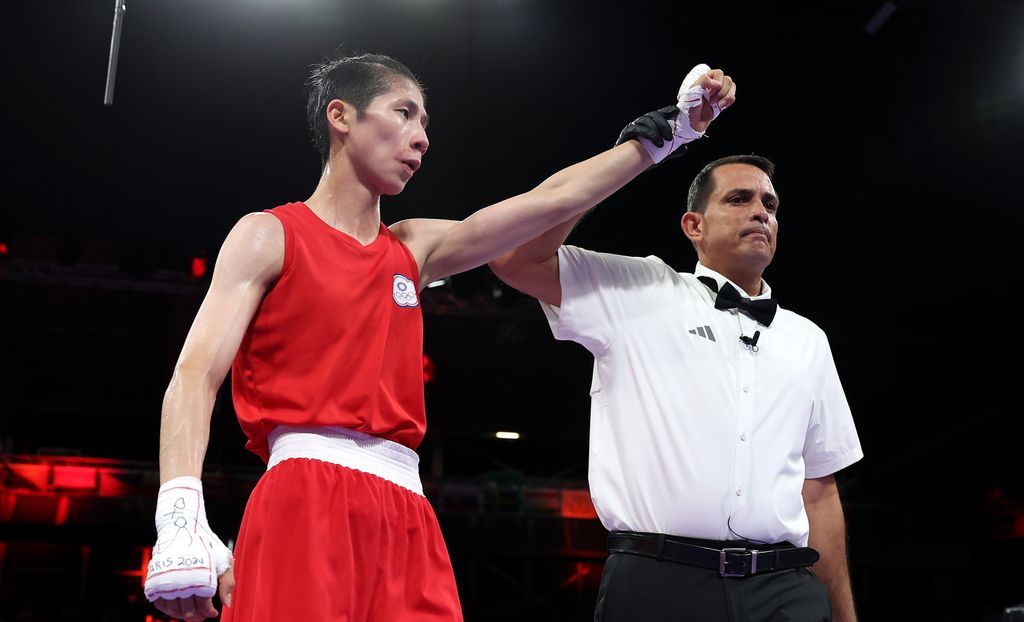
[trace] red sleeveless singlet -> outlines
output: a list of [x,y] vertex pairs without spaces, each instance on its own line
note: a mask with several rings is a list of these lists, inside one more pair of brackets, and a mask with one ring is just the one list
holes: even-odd
[[264,297],[246,333],[232,365],[233,402],[241,426],[249,440],[246,447],[267,461],[269,452],[266,435],[277,425],[343,426],[417,448],[426,430],[422,371],[423,326],[418,296],[418,268],[412,253],[382,223],[378,237],[364,248],[357,240],[329,226],[300,201],[269,210],[283,225],[285,240],[284,258],[281,276]]

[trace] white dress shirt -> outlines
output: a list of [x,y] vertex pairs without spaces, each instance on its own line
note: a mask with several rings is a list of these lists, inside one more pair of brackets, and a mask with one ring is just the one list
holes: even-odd
[[[592,395],[589,477],[592,498],[606,529],[648,532],[721,540],[742,538],[773,543],[787,541],[805,547],[809,530],[801,493],[804,480],[829,475],[861,459],[863,453],[825,334],[813,322],[780,307],[769,328],[734,310],[715,310],[713,293],[695,277],[710,276],[721,285],[725,277],[698,264],[694,274],[677,273],[657,257],[635,258],[594,252],[563,245],[558,253],[562,299],[561,308],[542,304],[556,338],[580,343],[595,355]],[[740,341],[741,334],[751,337],[758,331],[757,352]],[[761,298],[770,296],[770,287],[763,283]]]

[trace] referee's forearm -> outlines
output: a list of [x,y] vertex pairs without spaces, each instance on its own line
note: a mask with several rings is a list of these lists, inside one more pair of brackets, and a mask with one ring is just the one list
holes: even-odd
[[[823,551],[821,560],[812,568],[828,589],[833,609],[833,622],[856,622],[856,616],[844,545],[841,551],[830,551],[828,555]],[[842,542],[843,535],[839,535],[840,542]]]
[[833,621],[838,622],[855,622],[856,616],[846,554],[846,537],[844,516],[838,492],[830,490],[823,498],[812,500],[804,499],[810,526],[809,545],[820,553],[821,559],[811,568],[828,589],[833,609]]

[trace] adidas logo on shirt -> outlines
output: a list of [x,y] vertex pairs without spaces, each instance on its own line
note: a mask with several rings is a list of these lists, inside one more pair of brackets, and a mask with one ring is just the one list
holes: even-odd
[[695,328],[688,331],[691,334],[698,335],[701,337],[706,338],[713,342],[717,342],[716,341],[714,334],[710,326],[704,325],[706,326],[699,326]]

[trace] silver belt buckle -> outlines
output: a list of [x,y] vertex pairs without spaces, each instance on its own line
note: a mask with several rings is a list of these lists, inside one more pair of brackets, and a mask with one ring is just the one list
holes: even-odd
[[[719,574],[723,577],[744,577],[756,574],[757,564],[757,551],[743,548],[725,548],[720,551],[719,568]],[[745,572],[735,573],[737,572],[730,572],[727,568],[727,561],[729,553],[740,554],[750,554],[750,568],[749,573]]]

